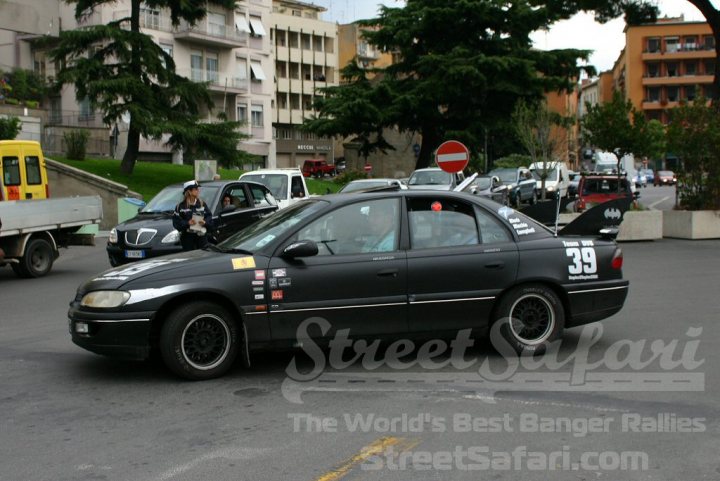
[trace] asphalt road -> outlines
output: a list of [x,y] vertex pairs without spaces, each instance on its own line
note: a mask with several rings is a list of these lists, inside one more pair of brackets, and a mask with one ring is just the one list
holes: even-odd
[[[567,331],[569,342],[554,359],[561,365],[524,366],[511,376],[501,376],[508,365],[482,341],[466,352],[463,359],[476,361],[472,367],[413,365],[403,371],[385,366],[369,371],[358,362],[346,369],[325,373],[314,381],[293,383],[285,370],[296,355],[303,370],[314,367],[300,352],[258,354],[251,369],[239,366],[222,379],[197,384],[176,379],[157,362],[133,363],[109,360],[79,349],[70,342],[65,314],[78,283],[107,266],[102,246],[65,250],[50,275],[37,280],[17,280],[8,268],[0,269],[0,481],[123,480],[417,480],[477,479],[506,480],[720,480],[720,364],[717,281],[720,270],[720,241],[662,241],[624,244],[626,276],[632,283],[625,309],[604,323],[601,335],[586,351],[595,366],[584,373],[579,359],[567,364],[582,336],[579,329]],[[500,378],[492,385],[475,382],[485,361]],[[572,383],[558,381],[552,376],[573,374]],[[402,359],[412,364],[417,355]]]
[[655,187],[650,183],[647,187],[638,189],[640,196],[639,201],[641,205],[648,209],[663,210],[672,210],[675,204],[676,194],[675,186],[659,186]]

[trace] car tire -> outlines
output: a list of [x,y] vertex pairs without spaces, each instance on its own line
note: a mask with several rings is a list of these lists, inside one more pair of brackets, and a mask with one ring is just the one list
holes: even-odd
[[189,380],[205,380],[219,377],[228,371],[236,359],[239,348],[239,340],[237,324],[227,310],[214,303],[199,301],[180,306],[167,317],[161,329],[160,350],[165,365],[174,373]]
[[543,353],[551,342],[559,338],[562,334],[565,321],[565,314],[563,305],[557,294],[550,288],[541,284],[530,284],[516,287],[505,294],[498,305],[495,315],[496,322],[501,324],[494,326],[491,340],[501,354],[504,350],[495,343],[500,340],[494,336],[500,335],[505,342],[518,354],[530,353],[537,354]]
[[19,277],[26,278],[37,278],[45,275],[51,270],[55,257],[52,245],[46,239],[40,238],[34,238],[27,243],[24,253],[18,264],[13,264],[14,271]]

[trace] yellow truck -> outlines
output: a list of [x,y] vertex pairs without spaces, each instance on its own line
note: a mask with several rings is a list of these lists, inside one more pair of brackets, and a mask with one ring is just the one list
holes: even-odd
[[59,254],[59,248],[79,244],[87,244],[87,235],[75,233],[84,225],[100,223],[102,216],[102,202],[99,196],[74,197],[49,199],[49,190],[44,158],[39,143],[30,141],[0,141],[0,266],[9,264],[19,277],[39,277],[48,273]]
[[45,199],[49,197],[49,189],[44,157],[39,143],[35,141],[9,140],[1,140],[0,145],[0,171],[1,175],[0,190],[0,200],[16,200]]

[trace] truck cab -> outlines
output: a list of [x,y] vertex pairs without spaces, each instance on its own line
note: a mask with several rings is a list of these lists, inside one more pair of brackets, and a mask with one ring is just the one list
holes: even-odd
[[43,154],[39,143],[35,141],[9,140],[1,140],[0,145],[0,172],[2,181],[0,183],[0,200],[16,200],[45,199],[49,197],[48,181]]
[[303,199],[309,197],[309,192],[302,172],[297,168],[281,168],[277,169],[261,169],[245,173],[240,176],[240,180],[255,182],[265,185],[271,192],[278,203],[279,209],[283,209]]

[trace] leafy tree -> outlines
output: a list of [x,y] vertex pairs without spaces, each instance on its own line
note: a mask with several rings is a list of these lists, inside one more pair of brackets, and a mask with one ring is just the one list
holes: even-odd
[[21,120],[17,117],[6,117],[4,118],[0,118],[0,140],[12,140],[16,138],[19,133],[21,129]]
[[17,68],[10,72],[2,74],[8,85],[12,87],[11,93],[8,93],[8,96],[16,99],[21,102],[30,101],[41,101],[47,93],[47,85],[43,76],[33,71]]
[[560,136],[558,128],[566,124],[566,120],[558,114],[549,110],[545,101],[532,106],[521,100],[516,105],[512,117],[518,139],[529,155],[532,163],[535,163],[541,167],[535,171],[540,175],[541,185],[541,196],[544,201],[546,197],[545,183],[548,176],[553,169],[551,164],[558,156],[563,140]]
[[707,106],[706,98],[699,98],[691,104],[686,103],[671,111],[671,121],[667,131],[668,147],[681,158],[683,167],[679,174],[678,191],[681,206],[691,210],[709,209],[716,210],[720,209],[720,119],[715,108]]
[[[544,51],[531,48],[530,33],[547,28],[556,21],[568,18],[580,10],[595,10],[601,21],[613,18],[625,11],[627,18],[647,18],[657,11],[640,0],[523,0],[511,3],[482,0],[408,0],[403,8],[382,7],[378,18],[359,22],[368,28],[364,34],[368,42],[387,52],[392,52],[398,61],[383,69],[374,69],[375,78],[371,82],[361,75],[347,75],[343,85],[323,89],[326,99],[318,103],[318,117],[308,122],[308,128],[323,135],[368,134],[379,135],[385,127],[397,126],[401,131],[419,132],[423,138],[416,167],[424,167],[430,164],[433,152],[444,139],[454,138],[463,142],[475,153],[484,151],[485,139],[493,139],[495,130],[506,129],[517,100],[539,100],[546,91],[570,90],[581,69],[578,60],[587,60],[589,51],[573,49]],[[356,103],[352,109],[346,108],[341,101],[344,97]],[[356,129],[351,125],[359,113],[360,121]]]
[[496,159],[495,158],[494,164],[494,168],[513,168],[526,167],[530,165],[533,161],[531,156],[524,154],[510,154],[510,155]]
[[[197,83],[176,74],[173,59],[149,36],[140,32],[140,12],[141,4],[149,8],[169,10],[172,24],[177,27],[182,20],[194,24],[206,16],[209,3],[230,9],[234,8],[235,0],[131,0],[130,15],[107,24],[61,32],[58,44],[52,51],[52,58],[63,65],[57,79],[59,84],[74,84],[77,97],[89,99],[92,106],[102,112],[104,121],[108,124],[115,122],[127,113],[130,117],[127,148],[121,164],[122,173],[131,174],[138,154],[140,135],[158,140],[165,133],[170,133],[172,147],[208,152],[228,164],[238,162],[239,154],[236,146],[242,136],[237,131],[238,123],[219,120],[210,127],[203,125],[193,132],[193,128],[200,123],[200,108],[204,105],[211,110],[213,106],[206,84]],[[94,8],[113,0],[68,0],[75,5],[75,17],[80,19]],[[218,143],[217,132],[222,132],[224,141]]]

